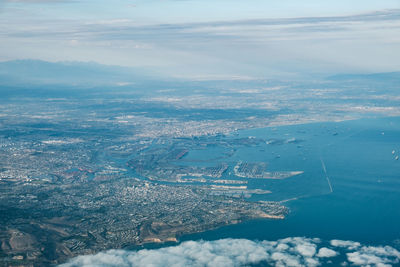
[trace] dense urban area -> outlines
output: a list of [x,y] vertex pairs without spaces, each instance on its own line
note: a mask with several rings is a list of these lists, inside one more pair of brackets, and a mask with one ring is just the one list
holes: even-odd
[[[249,181],[256,179],[295,179],[304,172],[298,169],[271,170],[268,161],[246,159],[232,160],[232,156],[241,147],[260,149],[260,146],[289,144],[301,147],[302,140],[283,136],[279,139],[236,136],[239,130],[323,121],[333,121],[383,115],[400,115],[400,99],[396,96],[396,80],[385,79],[385,95],[378,91],[383,82],[378,77],[336,77],[329,80],[315,82],[241,81],[186,82],[168,81],[161,84],[140,83],[136,85],[104,88],[79,88],[71,86],[19,86],[1,85],[0,120],[0,266],[47,265],[61,263],[76,255],[91,254],[107,249],[139,246],[148,243],[177,242],[182,235],[204,231],[252,219],[283,219],[289,210],[279,202],[251,200],[251,195],[270,194],[270,190],[248,187]],[[211,159],[190,159],[191,155],[209,149],[216,149]]]

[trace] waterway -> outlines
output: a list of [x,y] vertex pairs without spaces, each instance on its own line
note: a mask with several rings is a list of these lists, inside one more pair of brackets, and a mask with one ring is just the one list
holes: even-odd
[[283,180],[252,180],[249,186],[271,190],[272,194],[254,197],[253,200],[278,200],[290,208],[290,212],[285,220],[256,220],[220,228],[212,231],[184,236],[180,240],[215,240],[223,238],[241,238],[263,240],[273,240],[294,236],[317,237],[328,240],[333,239],[353,240],[369,244],[398,246],[400,237],[400,161],[394,158],[400,154],[400,117],[392,117],[328,123],[319,123],[239,131],[239,137],[253,136],[260,138],[283,141],[273,145],[264,144],[261,149],[247,148],[240,149],[232,158],[236,160],[259,161],[269,161],[269,168],[280,170],[303,170],[303,174]]

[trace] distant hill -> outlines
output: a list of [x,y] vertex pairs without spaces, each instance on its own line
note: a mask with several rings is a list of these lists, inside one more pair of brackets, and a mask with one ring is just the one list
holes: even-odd
[[350,81],[354,80],[361,81],[363,80],[368,81],[378,81],[376,82],[382,81],[387,82],[394,81],[392,82],[399,81],[400,81],[400,72],[386,72],[388,73],[384,73],[364,74],[341,74],[328,77],[328,80],[339,81]]
[[110,85],[123,85],[137,82],[138,81],[149,79],[150,75],[145,71],[140,69],[114,66],[110,66],[89,62],[56,62],[56,63],[37,60],[17,60],[13,61],[0,62],[0,85],[19,85],[34,84],[38,85],[42,84],[67,85],[89,86]]

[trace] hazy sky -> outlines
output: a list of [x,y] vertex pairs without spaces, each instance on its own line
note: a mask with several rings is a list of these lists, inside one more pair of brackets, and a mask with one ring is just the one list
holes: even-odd
[[326,73],[400,71],[400,0],[334,0],[249,0],[245,1],[229,0],[90,0],[0,0],[0,61],[29,58],[53,61],[93,61],[106,64],[146,67],[175,76],[239,75],[261,77],[272,75]]

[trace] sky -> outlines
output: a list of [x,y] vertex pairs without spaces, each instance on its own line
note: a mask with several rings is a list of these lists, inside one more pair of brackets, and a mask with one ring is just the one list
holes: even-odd
[[20,59],[37,59],[49,61],[93,61],[102,64],[141,67],[176,77],[240,76],[247,77],[265,77],[274,76],[346,73],[363,73],[400,71],[400,0],[334,0],[273,0],[112,0],[0,0],[0,61]]

